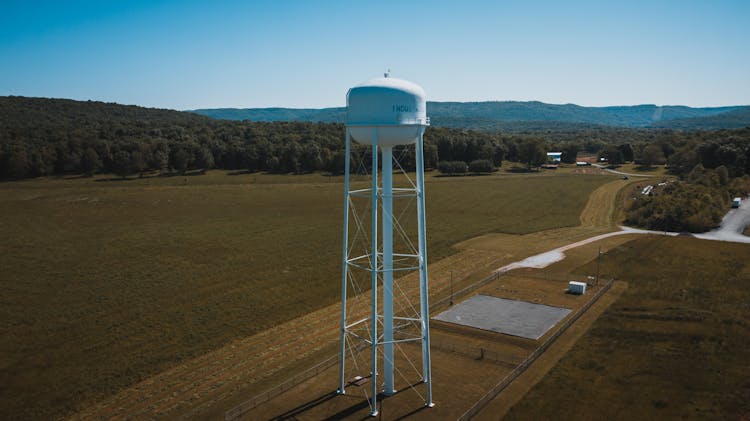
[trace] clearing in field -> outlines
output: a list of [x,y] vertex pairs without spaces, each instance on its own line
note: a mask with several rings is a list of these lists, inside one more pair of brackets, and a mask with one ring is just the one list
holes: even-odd
[[437,315],[433,319],[456,324],[536,340],[542,336],[557,323],[570,313],[570,309],[501,298],[483,295],[476,295],[451,308]]

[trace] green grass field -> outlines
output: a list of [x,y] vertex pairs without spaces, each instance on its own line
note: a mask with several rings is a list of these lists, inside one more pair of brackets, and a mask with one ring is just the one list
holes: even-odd
[[665,165],[655,165],[651,167],[644,167],[638,164],[631,163],[627,163],[619,166],[615,169],[618,171],[627,173],[638,174],[650,175],[657,176],[663,176],[667,175],[667,171]]
[[[509,413],[507,419],[746,419],[750,414],[750,365],[750,265],[747,258],[750,254],[749,245],[680,238],[650,236],[633,240],[607,253],[602,259],[602,273],[630,283],[628,289],[595,323],[591,329],[541,382],[536,385]],[[593,262],[578,272],[589,273],[595,270]]]
[[[336,301],[339,297],[343,178],[317,175],[281,176],[254,174],[229,175],[218,171],[203,176],[101,181],[90,179],[46,179],[0,183],[0,232],[5,239],[0,246],[0,392],[0,413],[19,418],[49,418],[64,415],[182,361]],[[432,260],[451,254],[453,243],[489,232],[526,233],[558,227],[578,225],[580,213],[592,191],[613,177],[542,174],[427,179],[428,251]]]

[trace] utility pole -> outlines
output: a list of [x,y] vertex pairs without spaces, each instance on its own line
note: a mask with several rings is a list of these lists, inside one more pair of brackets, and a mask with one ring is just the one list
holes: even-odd
[[450,304],[451,306],[454,304],[453,299],[453,271],[450,271]]
[[599,282],[600,266],[600,262],[602,253],[601,250],[601,246],[599,246],[598,254],[597,259],[597,266],[596,279],[595,283],[597,287]]

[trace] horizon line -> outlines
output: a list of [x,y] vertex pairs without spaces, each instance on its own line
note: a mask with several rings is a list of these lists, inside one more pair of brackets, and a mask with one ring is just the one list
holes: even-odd
[[[136,106],[144,108],[159,109],[186,112],[215,109],[233,109],[237,110],[258,109],[279,109],[302,110],[317,110],[346,108],[346,105],[334,106],[305,107],[293,106],[282,106],[278,105],[268,106],[206,106],[195,108],[183,108],[156,106],[88,98],[84,99],[60,97],[31,96],[23,95],[7,94],[0,97],[12,97],[46,99],[50,99],[69,100],[83,102],[97,102],[109,104],[115,104],[127,106]],[[662,104],[649,103],[627,104],[597,105],[584,105],[571,102],[547,102],[539,100],[511,100],[490,99],[486,100],[467,100],[463,101],[455,100],[428,100],[427,103],[458,103],[462,104],[473,103],[537,103],[549,105],[562,106],[570,105],[585,108],[635,107],[643,106],[666,107],[711,108],[749,107],[750,104],[706,105]]]

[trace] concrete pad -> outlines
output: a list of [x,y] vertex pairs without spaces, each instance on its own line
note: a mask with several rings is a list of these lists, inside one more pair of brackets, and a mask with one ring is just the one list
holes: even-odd
[[435,316],[434,319],[442,321],[530,339],[538,339],[570,313],[571,309],[562,308],[483,295],[476,295]]

